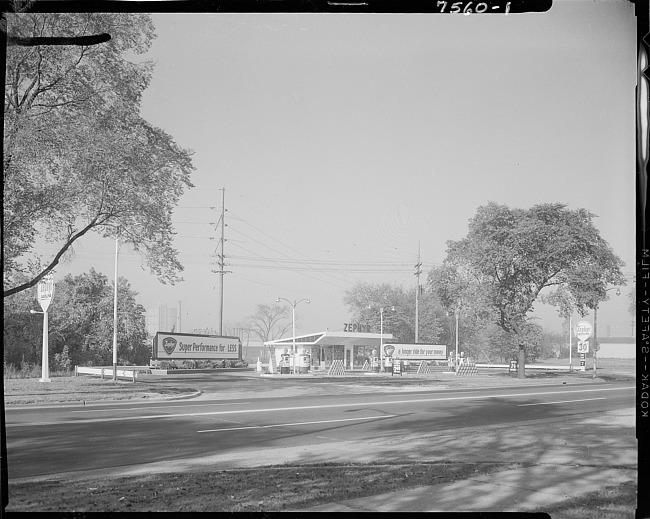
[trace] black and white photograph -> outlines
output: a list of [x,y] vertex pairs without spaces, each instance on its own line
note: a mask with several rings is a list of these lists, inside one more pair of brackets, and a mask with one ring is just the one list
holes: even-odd
[[4,300],[2,474],[2,512],[246,512],[399,512],[526,513],[533,517],[609,519],[644,517],[637,425],[645,424],[636,367],[647,363],[648,329],[637,301],[647,301],[647,286],[637,300],[636,282],[649,260],[639,253],[639,214],[644,214],[648,144],[648,40],[637,35],[648,23],[648,0],[529,0],[287,3],[133,2],[46,2],[4,1],[1,29],[5,44],[2,253]]

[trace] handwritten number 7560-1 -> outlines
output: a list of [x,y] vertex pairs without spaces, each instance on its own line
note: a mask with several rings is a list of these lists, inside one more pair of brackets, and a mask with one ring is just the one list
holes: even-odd
[[[482,13],[488,11],[488,5],[482,1],[473,6],[471,1],[467,3],[461,2],[456,2],[452,3],[449,12],[452,13],[461,13],[465,14],[478,13]],[[440,8],[440,12],[444,13],[447,8],[448,2],[444,0],[437,1],[437,7]],[[507,2],[505,6],[505,14],[509,14],[511,2]],[[499,7],[495,6],[492,8],[495,9]]]

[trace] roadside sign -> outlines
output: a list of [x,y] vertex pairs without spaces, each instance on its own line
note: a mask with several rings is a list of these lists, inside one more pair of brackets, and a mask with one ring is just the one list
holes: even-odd
[[47,312],[51,302],[54,292],[54,288],[53,275],[49,272],[37,285],[38,300],[43,312]]
[[582,341],[578,341],[577,349],[578,353],[588,353],[589,349],[589,342],[586,340]]
[[590,322],[586,321],[579,321],[574,328],[574,335],[581,341],[585,341],[592,336],[592,326]]

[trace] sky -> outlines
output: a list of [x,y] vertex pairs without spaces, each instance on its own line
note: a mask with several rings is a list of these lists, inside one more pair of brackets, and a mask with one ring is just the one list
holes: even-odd
[[[562,0],[545,13],[499,15],[379,14],[168,14],[152,14],[158,35],[146,57],[156,62],[152,83],[144,93],[141,116],[171,134],[179,145],[194,150],[194,187],[182,197],[173,217],[184,281],[173,286],[161,284],[133,251],[120,250],[119,275],[128,279],[145,307],[181,305],[183,333],[200,328],[218,329],[220,308],[219,275],[214,273],[221,230],[217,223],[225,200],[224,329],[242,325],[259,304],[274,304],[277,296],[292,301],[310,298],[296,307],[296,334],[341,330],[351,317],[342,297],[358,282],[389,283],[415,288],[414,268],[420,248],[424,283],[428,270],[444,261],[447,241],[462,239],[478,207],[491,201],[521,208],[555,201],[596,213],[595,225],[624,263],[629,285],[598,308],[599,336],[610,326],[612,335],[628,335],[632,329],[627,307],[635,261],[635,153],[634,96],[636,59],[634,5],[620,0]],[[114,241],[85,236],[76,246],[73,261],[57,268],[55,277],[96,270],[114,279]],[[559,330],[562,322],[552,308],[537,305],[535,314],[546,328]]]

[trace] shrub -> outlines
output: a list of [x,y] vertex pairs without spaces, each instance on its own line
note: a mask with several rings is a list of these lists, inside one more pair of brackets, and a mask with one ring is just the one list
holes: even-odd
[[69,372],[71,368],[72,361],[69,357],[69,352],[68,347],[69,346],[65,345],[61,353],[54,354],[53,364],[53,368],[58,371]]
[[229,367],[233,368],[237,368],[248,367],[248,363],[246,361],[242,360],[232,360],[230,361],[229,362]]
[[4,363],[3,368],[3,379],[9,379],[36,378],[40,378],[42,374],[42,370],[40,365],[34,364],[27,362],[21,362],[20,370],[13,364]]

